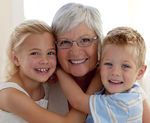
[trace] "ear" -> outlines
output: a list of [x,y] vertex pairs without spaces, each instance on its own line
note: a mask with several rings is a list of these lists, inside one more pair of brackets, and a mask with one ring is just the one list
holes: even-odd
[[147,65],[142,65],[140,69],[138,71],[137,78],[136,79],[138,80],[142,78],[147,68]]
[[17,54],[13,51],[12,50],[11,58],[13,63],[17,66],[19,66],[19,60]]

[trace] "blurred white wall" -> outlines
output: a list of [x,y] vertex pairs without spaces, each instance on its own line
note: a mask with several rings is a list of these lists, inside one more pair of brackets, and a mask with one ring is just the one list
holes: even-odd
[[0,55],[0,79],[2,78],[2,74],[4,70],[5,56],[6,58],[5,51],[6,45],[9,39],[10,34],[13,28],[17,25],[24,20],[24,9],[23,0],[0,0],[0,50],[1,48]]

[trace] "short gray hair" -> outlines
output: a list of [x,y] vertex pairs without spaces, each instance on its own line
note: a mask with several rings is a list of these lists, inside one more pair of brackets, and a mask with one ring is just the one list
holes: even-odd
[[90,6],[86,6],[78,3],[68,3],[61,7],[56,13],[53,19],[52,24],[52,28],[55,33],[56,36],[61,33],[67,32],[68,31],[79,24],[83,22],[84,23],[91,29],[94,30],[100,40],[102,40],[103,35],[102,30],[102,25],[101,16],[98,10],[98,9],[95,8]]

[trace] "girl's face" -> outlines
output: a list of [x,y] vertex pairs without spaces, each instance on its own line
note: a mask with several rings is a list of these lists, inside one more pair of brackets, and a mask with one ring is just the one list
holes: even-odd
[[[93,41],[93,42],[90,46],[84,47],[78,46],[76,42],[77,41],[84,39],[86,39],[92,38],[96,36],[95,32],[86,26],[85,24],[81,23],[81,24],[73,28],[69,31],[58,35],[57,39],[58,43],[60,41],[66,41],[64,40],[71,41],[75,41],[71,47],[66,49],[62,49],[58,47],[58,59],[61,66],[64,70],[66,72],[76,77],[81,77],[85,75],[89,72],[94,69],[97,63],[98,59],[98,41]],[[84,40],[86,41],[88,40]]]
[[56,54],[53,35],[50,34],[46,32],[42,34],[32,34],[25,39],[23,43],[19,46],[17,52],[15,52],[13,57],[14,61],[14,62],[19,68],[19,73],[21,74],[22,78],[33,81],[42,82],[44,82],[48,80],[48,79],[52,74],[55,70],[56,66]]
[[144,69],[141,68],[137,69],[137,64],[136,60],[138,60],[133,49],[130,47],[125,47],[113,45],[108,45],[106,46],[105,46],[103,51],[102,52],[101,67],[100,71],[102,82],[107,91],[106,93],[112,93],[123,92],[131,88],[137,79],[140,79],[144,73]]

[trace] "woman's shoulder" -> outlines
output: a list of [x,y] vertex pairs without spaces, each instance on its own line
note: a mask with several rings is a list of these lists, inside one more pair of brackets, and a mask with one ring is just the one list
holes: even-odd
[[67,99],[66,99],[65,95],[64,95],[62,90],[58,82],[52,84],[49,86],[49,90],[48,105],[48,110],[59,114],[64,115],[69,111]]

